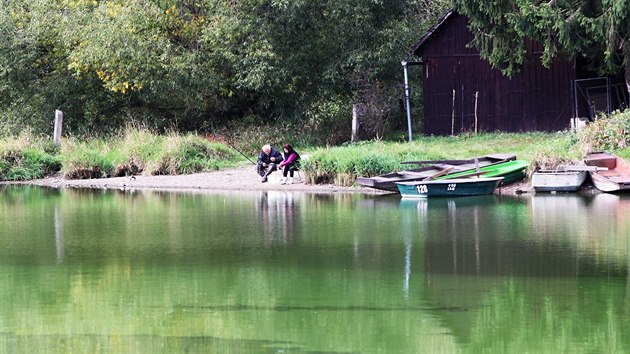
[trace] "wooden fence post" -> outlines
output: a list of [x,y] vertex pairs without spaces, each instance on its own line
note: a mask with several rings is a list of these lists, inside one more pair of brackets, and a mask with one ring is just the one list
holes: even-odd
[[55,110],[54,134],[54,145],[59,145],[60,143],[60,139],[62,131],[63,116],[63,112],[59,110]]

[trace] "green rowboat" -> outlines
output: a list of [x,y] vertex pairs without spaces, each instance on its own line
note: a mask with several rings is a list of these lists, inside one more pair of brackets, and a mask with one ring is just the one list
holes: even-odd
[[526,160],[512,160],[492,165],[481,167],[476,171],[466,171],[459,173],[454,173],[436,178],[435,180],[440,180],[458,178],[466,178],[475,176],[487,178],[496,177],[503,177],[502,185],[507,185],[522,180],[526,174],[526,170],[529,164]]

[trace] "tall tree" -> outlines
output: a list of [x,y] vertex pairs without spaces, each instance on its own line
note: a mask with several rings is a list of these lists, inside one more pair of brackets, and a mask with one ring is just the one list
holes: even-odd
[[481,56],[509,77],[519,70],[525,59],[526,40],[536,40],[544,46],[542,58],[543,65],[549,66],[553,59],[559,56],[572,56],[583,54],[591,63],[594,70],[602,74],[616,73],[623,67],[627,89],[630,94],[630,3],[626,0],[515,0],[498,0],[494,1],[476,0],[453,0],[455,9],[470,19],[469,26],[474,35],[473,45],[480,51]]
[[374,112],[385,118],[398,108],[388,103],[400,99],[401,73],[400,61],[405,52],[444,7],[446,0],[340,0],[334,1],[280,0],[12,0],[0,2],[0,119],[0,125],[13,120],[4,117],[47,116],[55,108],[63,108],[66,127],[76,131],[104,130],[108,125],[115,128],[130,120],[146,122],[150,125],[184,130],[209,129],[237,120],[258,123],[263,120],[287,120],[311,128],[304,131],[338,134],[337,122],[348,123],[352,101],[377,102]]

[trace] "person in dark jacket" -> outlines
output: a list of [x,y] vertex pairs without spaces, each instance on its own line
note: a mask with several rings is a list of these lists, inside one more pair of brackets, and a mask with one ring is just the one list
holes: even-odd
[[264,145],[258,157],[257,162],[256,169],[257,173],[261,176],[261,183],[267,182],[267,179],[270,174],[277,169],[278,164],[283,161],[282,155],[276,150],[269,145]]
[[294,150],[290,144],[285,144],[283,147],[283,160],[278,166],[283,172],[283,176],[280,182],[282,184],[292,184],[293,180],[294,172],[299,169],[300,165],[300,155]]

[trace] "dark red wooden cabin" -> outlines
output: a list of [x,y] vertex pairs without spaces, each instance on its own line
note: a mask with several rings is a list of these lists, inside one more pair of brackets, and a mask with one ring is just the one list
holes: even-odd
[[[548,68],[543,67],[541,61],[542,48],[534,42],[528,47],[528,59],[520,72],[509,79],[481,59],[478,50],[466,47],[473,37],[467,26],[467,18],[451,10],[413,46],[413,53],[421,58],[424,105],[424,135],[445,135],[467,131],[499,131],[508,132],[539,131],[558,131],[572,127],[572,118],[584,115],[588,120],[592,120],[596,101],[603,99],[595,87],[607,81],[590,81],[590,95],[575,84],[595,76],[587,73],[576,60],[556,61]],[[607,84],[604,90],[607,110],[613,109],[621,103],[611,103],[611,85]],[[602,104],[597,102],[601,109]]]

